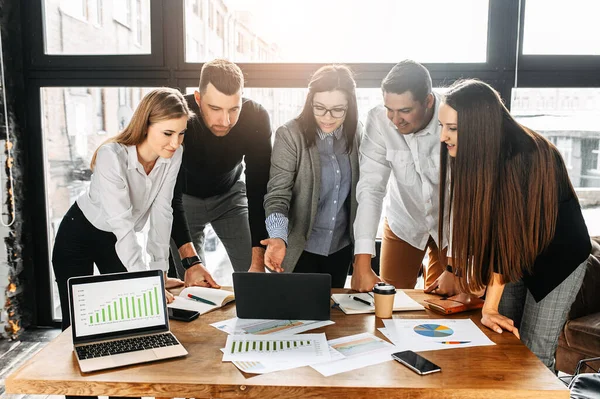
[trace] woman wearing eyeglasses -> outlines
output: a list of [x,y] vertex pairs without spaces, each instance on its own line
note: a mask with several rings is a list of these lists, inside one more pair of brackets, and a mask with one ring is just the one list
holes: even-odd
[[332,277],[332,288],[343,288],[353,253],[352,249],[353,237],[352,228],[357,206],[355,190],[358,179],[358,147],[362,129],[359,123],[354,79],[350,69],[342,65],[327,65],[316,71],[309,82],[309,90],[303,109],[298,117],[286,123],[277,130],[271,160],[270,178],[264,203],[267,229],[270,238],[260,242],[267,246],[264,263],[272,270],[278,272],[315,273],[329,273]]

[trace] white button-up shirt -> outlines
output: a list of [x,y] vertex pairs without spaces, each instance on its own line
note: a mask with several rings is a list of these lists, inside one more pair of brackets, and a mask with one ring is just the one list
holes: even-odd
[[[383,200],[389,185],[389,202],[386,211],[389,226],[394,234],[416,248],[424,249],[430,235],[438,243],[438,232],[440,140],[441,129],[438,120],[440,97],[435,93],[434,115],[426,127],[418,132],[406,135],[399,133],[394,125],[387,117],[386,109],[382,104],[369,111],[364,134],[360,149],[360,177],[357,187],[358,210],[354,225],[355,245],[355,254],[375,254],[375,239],[381,215]],[[394,176],[390,180],[390,172]]]
[[115,143],[104,144],[99,150],[89,189],[76,200],[81,210],[91,224],[100,230],[113,233],[117,239],[115,246],[117,255],[128,271],[143,270],[147,268],[143,260],[142,249],[137,240],[135,233],[141,231],[149,219],[149,229],[146,249],[150,257],[150,269],[168,270],[168,254],[173,215],[171,204],[175,184],[182,159],[183,147],[179,147],[171,159],[158,158],[152,171],[147,175],[138,159],[136,146],[127,146]]

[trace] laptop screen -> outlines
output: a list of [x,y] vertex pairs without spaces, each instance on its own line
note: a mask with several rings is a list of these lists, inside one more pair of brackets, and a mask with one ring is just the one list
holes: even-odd
[[168,322],[162,272],[158,271],[144,271],[138,272],[112,274],[74,278],[69,280],[69,288],[71,311],[71,323],[73,330],[73,339],[75,343],[92,341],[142,333],[168,331]]

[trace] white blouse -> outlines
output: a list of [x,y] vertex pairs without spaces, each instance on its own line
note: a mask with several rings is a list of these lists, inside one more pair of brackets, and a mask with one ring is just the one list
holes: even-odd
[[183,147],[179,147],[171,159],[159,158],[148,176],[138,159],[136,146],[127,146],[116,143],[109,143],[101,146],[97,154],[96,162],[89,189],[76,200],[80,208],[91,224],[100,230],[113,233],[117,239],[115,246],[117,255],[128,271],[148,269],[142,257],[142,249],[137,240],[135,233],[142,230],[149,218],[149,230],[146,250],[150,256],[150,269],[168,270],[168,262],[169,246],[173,215],[171,204],[175,184],[182,159]]

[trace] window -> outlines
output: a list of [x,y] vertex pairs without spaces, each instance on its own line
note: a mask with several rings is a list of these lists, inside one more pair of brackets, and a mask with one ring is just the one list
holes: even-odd
[[217,12],[217,16],[216,33],[220,38],[224,38],[224,20],[223,15],[219,12]]
[[87,8],[89,17],[87,18],[91,23],[97,26],[102,26],[102,0],[88,0]]
[[[74,88],[48,87],[41,90],[42,108],[42,125],[45,160],[45,188],[47,201],[48,235],[49,249],[53,247],[54,239],[63,216],[76,199],[85,191],[89,184],[91,173],[89,165],[92,155],[98,146],[110,137],[116,135],[129,120],[127,117],[124,121],[123,106],[135,108],[141,97],[151,89],[144,88],[116,88],[110,87]],[[53,283],[53,306],[55,319],[60,319],[60,309],[56,285]],[[137,100],[135,104],[130,103],[133,99]]]
[[186,0],[187,4],[191,2],[192,6],[192,11],[198,18],[202,19],[203,17],[203,0]]
[[[429,0],[425,1],[374,0],[367,2],[349,2],[345,0],[307,0],[299,2],[260,0],[229,1],[208,0],[208,25],[225,41],[222,45],[205,37],[202,43],[210,53],[228,55],[235,61],[236,47],[240,45],[237,35],[224,35],[241,24],[249,30],[247,35],[265,43],[262,51],[269,55],[260,56],[258,61],[281,62],[378,62],[383,63],[396,62],[404,58],[412,58],[424,62],[485,62],[487,49],[488,0]],[[186,33],[196,38],[198,27],[186,24]],[[187,62],[202,62],[208,60],[203,58],[193,59],[186,53]],[[187,13],[194,13],[194,7],[185,7]],[[243,52],[238,50],[240,58]]]
[[112,54],[150,54],[151,50],[150,25],[150,0],[43,0],[44,37],[45,55],[89,55]]
[[519,123],[543,135],[556,145],[564,160],[571,180],[579,199],[590,235],[600,235],[600,181],[600,127],[597,122],[600,118],[600,89],[596,88],[518,88],[513,90],[511,113]]
[[131,25],[132,7],[132,0],[113,0],[113,18],[120,23],[128,27]]
[[573,139],[570,137],[551,137],[551,140],[555,145],[561,154],[564,160],[567,169],[572,169],[573,167],[572,157],[573,147]]
[[143,34],[142,25],[143,27],[143,17],[142,12],[143,14],[142,5],[142,0],[137,0],[135,1],[136,7],[135,16],[136,14],[135,23],[135,36],[136,44],[140,45],[142,44]]
[[589,171],[600,173],[600,139],[598,140],[594,140],[596,141],[596,145],[595,149],[591,150],[592,156],[591,155],[592,166]]
[[73,17],[78,18],[82,20],[87,20],[87,0],[60,0],[60,11],[61,11]]
[[572,0],[567,2],[562,0],[527,0],[525,4],[525,13],[523,45],[523,54],[536,55],[552,54],[557,55],[600,55],[600,26],[596,20],[600,12],[600,3],[596,0]]

